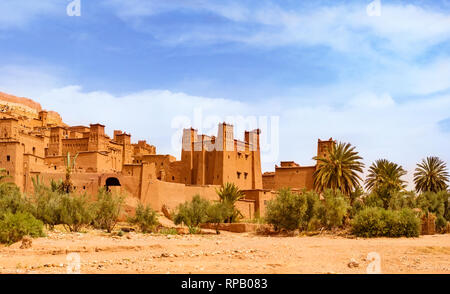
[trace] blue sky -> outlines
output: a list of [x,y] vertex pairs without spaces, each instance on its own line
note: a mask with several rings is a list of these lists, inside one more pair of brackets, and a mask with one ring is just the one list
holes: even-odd
[[[143,138],[156,145],[161,152],[179,156],[178,127],[191,124],[208,134],[214,132],[215,121],[227,120],[227,116],[258,117],[277,116],[280,130],[274,138],[269,130],[265,134],[269,146],[263,156],[263,170],[271,170],[279,160],[294,160],[303,165],[311,165],[318,138],[326,139],[330,137],[356,145],[367,165],[379,158],[387,158],[401,164],[409,170],[408,180],[416,163],[426,156],[437,155],[450,162],[450,1],[380,1],[380,16],[368,16],[366,8],[371,1],[245,1],[224,0],[220,1],[81,0],[81,17],[70,17],[65,13],[69,0],[0,0],[0,7],[0,91],[36,99],[46,108],[60,112],[69,124],[105,123],[110,134],[116,127],[132,133],[134,140]],[[242,137],[241,131],[236,131],[236,137]]]

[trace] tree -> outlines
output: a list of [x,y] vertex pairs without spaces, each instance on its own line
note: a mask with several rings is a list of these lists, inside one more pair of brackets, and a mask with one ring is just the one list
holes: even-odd
[[110,192],[106,191],[105,187],[98,190],[97,201],[93,204],[94,212],[94,217],[93,221],[94,227],[105,230],[109,233],[111,233],[118,222],[124,201],[124,197],[120,195],[114,195]]
[[266,219],[268,223],[273,225],[275,230],[278,231],[282,229],[289,231],[293,231],[299,229],[303,226],[304,228],[303,220],[307,217],[308,207],[308,202],[306,197],[302,197],[296,193],[294,193],[289,189],[283,189],[278,192],[278,194],[276,198],[268,202],[266,213]]
[[364,165],[361,160],[362,159],[355,150],[355,147],[350,146],[352,144],[340,142],[334,146],[327,157],[314,157],[313,159],[318,161],[316,170],[314,173],[314,184],[315,188],[318,192],[322,192],[327,189],[331,189],[334,191],[339,190],[348,197],[359,185],[362,180],[359,174],[363,172]]
[[423,159],[421,163],[417,164],[417,168],[415,169],[414,178],[415,187],[417,192],[436,192],[445,191],[448,187],[447,183],[449,180],[449,175],[445,162],[437,157],[428,157],[425,159]]
[[72,173],[75,168],[76,160],[78,156],[78,152],[72,159],[69,152],[68,154],[67,152],[67,158],[65,159],[66,171],[65,179],[61,185],[60,187],[62,191],[60,192],[64,193],[69,194],[73,192],[74,188],[73,189],[73,184],[71,178]]
[[177,225],[182,224],[182,223],[188,227],[190,233],[193,234],[198,231],[198,226],[203,223],[206,223],[208,219],[207,211],[210,204],[207,200],[202,198],[198,195],[195,195],[192,200],[192,201],[181,204],[177,207],[177,211],[174,217],[174,223]]
[[219,195],[219,197],[221,202],[228,206],[232,208],[233,212],[227,219],[226,221],[230,223],[235,222],[236,222],[238,218],[242,217],[242,216],[241,212],[237,209],[235,207],[235,203],[239,200],[243,198],[245,196],[243,192],[239,190],[239,188],[233,183],[227,183],[215,192]]
[[374,192],[382,199],[384,208],[387,209],[389,205],[390,199],[394,193],[404,190],[406,186],[406,182],[402,178],[407,172],[399,165],[395,163],[389,161],[385,159],[381,159],[376,161],[370,166],[368,175],[365,182],[366,189],[372,192]]
[[128,218],[128,220],[131,224],[138,225],[140,228],[141,232],[145,233],[149,233],[155,230],[155,229],[159,224],[157,213],[149,206],[151,205],[145,206],[141,203],[139,203],[137,209],[136,207],[135,215],[134,217]]
[[206,211],[208,217],[207,222],[215,225],[215,229],[217,234],[220,234],[219,229],[218,230],[220,223],[221,223],[228,219],[234,212],[234,208],[227,204],[222,202],[218,202],[210,205],[209,206]]

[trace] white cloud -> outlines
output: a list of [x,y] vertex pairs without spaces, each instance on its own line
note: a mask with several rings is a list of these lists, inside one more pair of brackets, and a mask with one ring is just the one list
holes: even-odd
[[150,1],[145,0],[122,1],[116,0],[105,2],[113,7],[121,18],[133,24],[138,28],[144,30],[148,29],[148,25],[144,22],[136,22],[137,18],[147,17],[172,11],[187,10],[210,13],[220,16],[236,24],[238,28],[229,24],[199,27],[186,23],[177,31],[166,32],[161,28],[156,28],[156,35],[162,40],[170,43],[183,42],[213,42],[228,41],[239,42],[261,46],[275,47],[289,45],[305,45],[309,46],[324,45],[343,52],[359,52],[363,54],[377,54],[380,50],[403,55],[404,58],[422,53],[431,47],[450,39],[450,15],[441,11],[422,8],[414,5],[395,5],[383,2],[381,17],[369,17],[366,12],[366,3],[340,5],[316,6],[312,9],[283,9],[277,2],[263,1],[254,7],[248,6],[246,2],[238,1],[224,1],[219,4],[208,1]]

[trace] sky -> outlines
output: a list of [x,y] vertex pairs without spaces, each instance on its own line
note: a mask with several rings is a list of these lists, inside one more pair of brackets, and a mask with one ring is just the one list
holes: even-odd
[[317,151],[317,139],[332,139],[353,144],[363,158],[367,169],[373,161],[383,158],[396,162],[408,170],[407,180],[411,181],[415,165],[427,156],[438,156],[450,164],[450,1],[413,1],[381,0],[370,1],[230,0],[211,1],[197,0],[77,0],[0,0],[0,91],[37,100],[46,109],[59,112],[66,123],[73,125],[104,124],[109,135],[117,128],[130,133],[133,141],[144,139],[157,147],[158,152],[180,157],[181,128],[193,126],[201,133],[213,135],[219,122],[226,121],[235,125],[235,136],[242,140],[244,129],[262,128],[262,171],[272,171],[276,163],[293,160],[302,165],[312,165]]

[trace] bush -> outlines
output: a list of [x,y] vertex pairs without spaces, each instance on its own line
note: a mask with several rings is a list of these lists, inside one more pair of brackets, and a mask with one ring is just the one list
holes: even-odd
[[61,217],[62,207],[62,197],[60,194],[49,189],[45,189],[35,193],[32,205],[33,209],[32,210],[35,217],[40,220],[52,230],[55,226],[62,223]]
[[303,230],[307,230],[316,229],[317,227],[315,220],[316,220],[317,212],[320,202],[319,198],[321,197],[316,193],[311,191],[307,192],[304,191],[301,195],[299,195],[301,203],[306,202],[306,209],[305,213],[302,217],[301,220],[301,224],[300,228]]
[[307,213],[308,205],[306,197],[301,197],[297,194],[293,193],[288,189],[280,190],[277,196],[274,200],[269,201],[266,211],[266,219],[268,223],[273,225],[275,230],[278,231],[282,229],[289,231],[292,231],[301,228],[304,219]]
[[165,235],[178,235],[178,233],[177,229],[173,228],[164,228],[160,229],[159,233]]
[[78,232],[84,227],[88,225],[92,222],[92,213],[91,208],[87,200],[86,195],[65,194],[61,196],[61,223],[71,232]]
[[319,202],[317,210],[317,216],[323,226],[330,229],[336,227],[342,226],[345,215],[346,216],[347,212],[350,207],[347,198],[340,192],[334,192],[331,190],[326,190],[323,195],[325,201]]
[[219,225],[231,217],[234,213],[234,207],[231,205],[222,202],[218,202],[220,203],[210,204],[208,207],[206,211],[207,217],[207,223],[211,223],[216,225],[215,230],[216,228],[216,233],[219,234],[220,233],[218,229]]
[[436,227],[436,231],[439,232],[445,232],[447,225],[447,221],[442,215],[438,215],[436,218],[435,223]]
[[123,196],[115,195],[111,194],[113,193],[108,192],[104,189],[100,189],[97,195],[97,201],[93,205],[94,214],[93,219],[93,224],[94,228],[105,230],[109,233],[111,233],[118,221],[119,216],[121,212],[124,200]]
[[0,220],[0,243],[11,244],[20,241],[24,236],[39,237],[43,236],[43,223],[35,218],[29,213],[25,212],[19,212],[15,214],[8,212],[4,216],[2,220]]
[[435,192],[425,192],[417,197],[417,206],[425,213],[432,213],[437,216],[444,216],[446,211],[446,201],[448,201],[448,194],[445,192],[433,193]]
[[138,225],[142,233],[148,233],[153,232],[158,224],[159,224],[157,214],[150,206],[144,206],[144,205],[140,203],[136,209],[135,216],[131,218],[128,219],[128,222],[135,225]]
[[390,198],[389,209],[394,210],[398,210],[404,208],[408,208],[412,209],[417,207],[416,200],[416,196],[414,192],[400,192],[393,194],[393,195],[391,199]]
[[207,212],[210,204],[207,200],[202,198],[198,195],[193,197],[192,201],[183,203],[178,206],[174,219],[175,224],[183,224],[187,226],[191,234],[197,233],[199,224],[208,222],[208,217]]
[[376,192],[373,192],[363,198],[364,206],[367,207],[378,207],[383,208],[383,200],[379,198]]
[[359,212],[365,208],[365,207],[364,203],[362,199],[356,199],[351,206],[350,211],[349,209],[349,214],[350,218],[354,218]]
[[386,210],[382,208],[372,207],[368,207],[359,212],[353,220],[352,223],[352,232],[356,235],[362,237],[399,237],[403,236],[408,237],[418,237],[420,232],[420,220],[411,209],[406,208],[398,211]]
[[8,183],[4,183],[0,185],[0,218],[5,214],[9,212],[13,214],[20,212],[26,212],[30,210],[30,208],[27,202],[23,197],[19,189],[16,185]]

